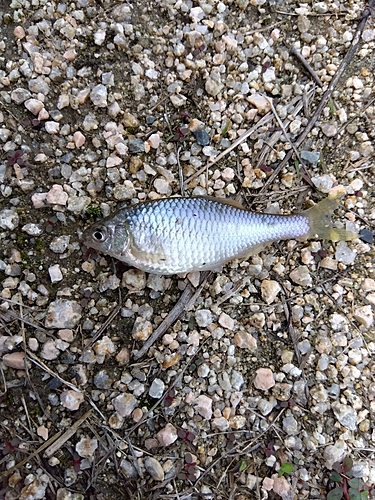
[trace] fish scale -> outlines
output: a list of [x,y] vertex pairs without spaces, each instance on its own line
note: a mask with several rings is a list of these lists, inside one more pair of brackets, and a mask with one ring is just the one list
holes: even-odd
[[249,254],[252,247],[275,240],[300,237],[309,232],[308,217],[300,215],[295,215],[283,217],[265,214],[255,214],[217,201],[204,198],[172,198],[148,205],[137,206],[129,210],[128,218],[130,231],[134,236],[134,245],[147,254],[152,254],[157,247],[161,258],[156,264],[151,258],[146,270],[163,274],[180,273],[189,270],[199,270],[217,267],[231,259]]
[[356,235],[340,229],[334,229],[329,220],[330,213],[337,205],[338,201],[337,197],[329,197],[304,213],[292,215],[278,215],[250,212],[232,201],[206,197],[176,197],[145,202],[126,208],[122,208],[85,231],[83,237],[86,245],[101,251],[142,270],[149,272],[168,275],[217,268],[234,258],[243,258],[257,251],[268,243],[285,239],[320,237],[334,239],[353,239]]

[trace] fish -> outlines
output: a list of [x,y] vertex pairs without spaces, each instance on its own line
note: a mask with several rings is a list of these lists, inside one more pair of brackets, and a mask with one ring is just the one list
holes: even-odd
[[349,241],[358,238],[357,233],[334,227],[331,220],[331,214],[338,205],[343,192],[339,190],[321,201],[309,209],[298,214],[284,215],[251,212],[235,201],[206,196],[190,197],[172,197],[142,202],[129,207],[121,208],[99,222],[97,222],[83,232],[82,239],[85,246],[111,256],[131,266],[150,273],[162,275],[184,274],[190,272],[217,269],[233,259],[246,259],[255,254],[272,242],[291,239],[325,239],[335,241]]

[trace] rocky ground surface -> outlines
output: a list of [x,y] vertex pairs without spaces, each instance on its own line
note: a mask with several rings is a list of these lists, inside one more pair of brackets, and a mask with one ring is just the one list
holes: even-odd
[[[366,6],[363,1],[331,0],[312,2],[249,0],[172,0],[115,2],[108,0],[14,0],[0,3],[0,451],[0,498],[7,499],[243,499],[369,499],[375,484],[375,433],[374,334],[375,276],[372,236],[375,214],[373,187],[375,122],[374,18],[369,17],[357,40],[356,32]],[[120,205],[179,194],[236,198],[252,210],[286,213],[310,207],[339,184],[347,190],[337,214],[337,224],[362,232],[355,242],[280,242],[245,262],[233,262],[218,273],[162,277],[127,268],[100,254],[88,255],[80,240],[82,230]],[[163,333],[142,356],[141,348],[155,331]],[[168,330],[163,326],[176,311],[177,320]],[[312,123],[313,114],[322,101],[322,111]],[[331,81],[345,68],[336,85]]]

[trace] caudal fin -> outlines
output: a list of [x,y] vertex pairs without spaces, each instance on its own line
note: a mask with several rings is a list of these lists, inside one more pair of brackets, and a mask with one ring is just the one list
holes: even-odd
[[342,197],[345,193],[345,188],[341,189],[334,190],[336,191],[309,209],[303,212],[303,215],[307,216],[309,220],[310,230],[306,237],[309,239],[324,239],[334,241],[349,241],[358,238],[358,234],[347,230],[333,227],[331,216],[334,211],[338,206]]

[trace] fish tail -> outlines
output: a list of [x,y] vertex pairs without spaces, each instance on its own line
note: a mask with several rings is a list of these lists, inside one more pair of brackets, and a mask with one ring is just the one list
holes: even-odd
[[345,229],[335,228],[332,223],[331,216],[334,211],[339,205],[341,199],[345,193],[345,188],[338,189],[336,188],[332,194],[330,194],[324,199],[309,209],[303,212],[303,215],[307,216],[309,221],[310,230],[307,235],[307,239],[324,239],[334,241],[349,241],[358,238],[358,233],[347,231]]

